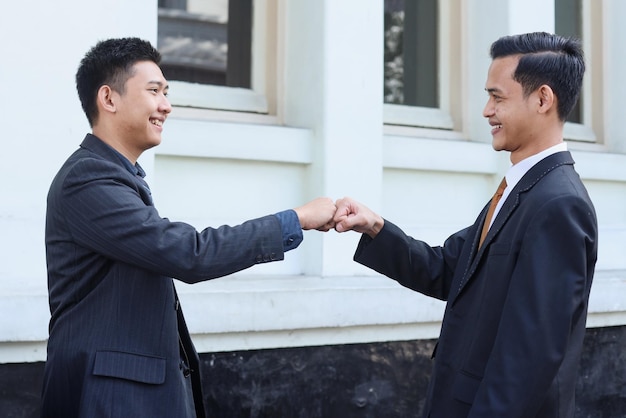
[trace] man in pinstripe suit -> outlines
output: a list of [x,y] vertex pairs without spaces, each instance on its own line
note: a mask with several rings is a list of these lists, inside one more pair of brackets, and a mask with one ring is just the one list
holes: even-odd
[[78,93],[92,131],[62,167],[50,186],[46,222],[46,247],[51,318],[43,390],[42,417],[79,417],[204,417],[198,358],[185,324],[172,279],[193,283],[227,275],[259,263],[282,260],[286,251],[296,248],[302,240],[302,229],[327,230],[333,226],[334,203],[326,198],[316,199],[298,208],[248,221],[234,227],[207,228],[199,232],[190,225],[162,218],[153,205],[149,189],[143,178],[145,174],[136,161],[142,152],[160,143],[163,125],[172,109],[167,98],[168,85],[159,67],[160,55],[148,42],[135,38],[100,41],[82,60],[76,76]]

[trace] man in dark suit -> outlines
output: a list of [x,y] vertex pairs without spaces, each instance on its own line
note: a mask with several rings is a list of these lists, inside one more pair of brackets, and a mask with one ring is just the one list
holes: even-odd
[[227,275],[260,263],[282,260],[286,251],[296,248],[302,240],[302,229],[327,230],[333,226],[334,204],[329,198],[316,199],[298,208],[248,221],[234,227],[207,228],[199,232],[190,225],[162,218],[153,205],[149,188],[143,179],[145,173],[136,161],[142,152],[160,143],[163,125],[172,109],[167,98],[168,85],[159,67],[160,55],[149,43],[136,38],[101,41],[83,57],[76,76],[78,93],[93,133],[87,135],[80,147],[63,165],[50,186],[46,223],[46,244],[51,321],[43,389],[42,416],[59,418],[136,417],[204,417],[198,359],[183,317],[172,278],[191,283]]
[[513,165],[506,174],[503,195],[491,211],[486,205],[473,225],[450,236],[442,246],[431,246],[406,235],[395,225],[350,198],[337,201],[336,231],[354,230],[363,233],[355,255],[355,260],[421,293],[447,301],[440,337],[434,353],[434,365],[424,410],[424,417],[441,418],[474,417],[494,418],[539,417],[570,418],[574,416],[574,398],[577,370],[584,335],[588,301],[597,255],[597,220],[591,200],[573,166],[574,162],[563,141],[563,125],[578,97],[584,72],[583,54],[579,42],[543,32],[500,38],[491,47],[492,60],[486,84],[489,99],[483,113],[492,127],[493,149],[508,151]]

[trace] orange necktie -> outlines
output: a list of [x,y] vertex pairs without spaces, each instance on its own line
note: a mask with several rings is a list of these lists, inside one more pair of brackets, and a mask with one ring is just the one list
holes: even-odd
[[503,178],[491,201],[483,227],[479,243],[479,249],[482,244],[486,236],[490,226],[491,220],[493,216],[495,209],[499,201],[500,200],[507,185],[506,178]]

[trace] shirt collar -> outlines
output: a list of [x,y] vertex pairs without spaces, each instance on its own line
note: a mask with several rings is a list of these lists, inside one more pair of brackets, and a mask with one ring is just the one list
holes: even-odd
[[532,167],[545,158],[558,152],[567,151],[567,143],[562,142],[525,159],[510,167],[506,174],[507,189],[511,190]]
[[139,176],[143,178],[147,175],[146,174],[142,167],[137,163],[134,165],[125,157],[120,153],[118,151],[114,150],[114,151],[124,166],[131,174]]

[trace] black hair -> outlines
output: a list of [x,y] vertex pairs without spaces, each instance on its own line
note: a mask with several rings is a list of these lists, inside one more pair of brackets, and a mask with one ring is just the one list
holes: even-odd
[[110,39],[99,42],[89,50],[82,60],[76,74],[76,85],[80,101],[89,123],[92,128],[98,116],[98,109],[96,105],[96,99],[97,93],[101,86],[108,85],[114,90],[121,94],[125,92],[126,81],[133,75],[133,65],[141,61],[152,61],[158,65],[161,60],[161,55],[149,42],[138,38],[128,38]]
[[502,37],[493,43],[490,50],[491,59],[495,59],[515,55],[521,55],[516,69],[512,78],[520,84],[526,97],[542,85],[548,85],[553,91],[557,98],[559,119],[565,121],[575,105],[580,93],[583,77],[585,70],[584,56],[580,40],[542,32],[531,33]]

